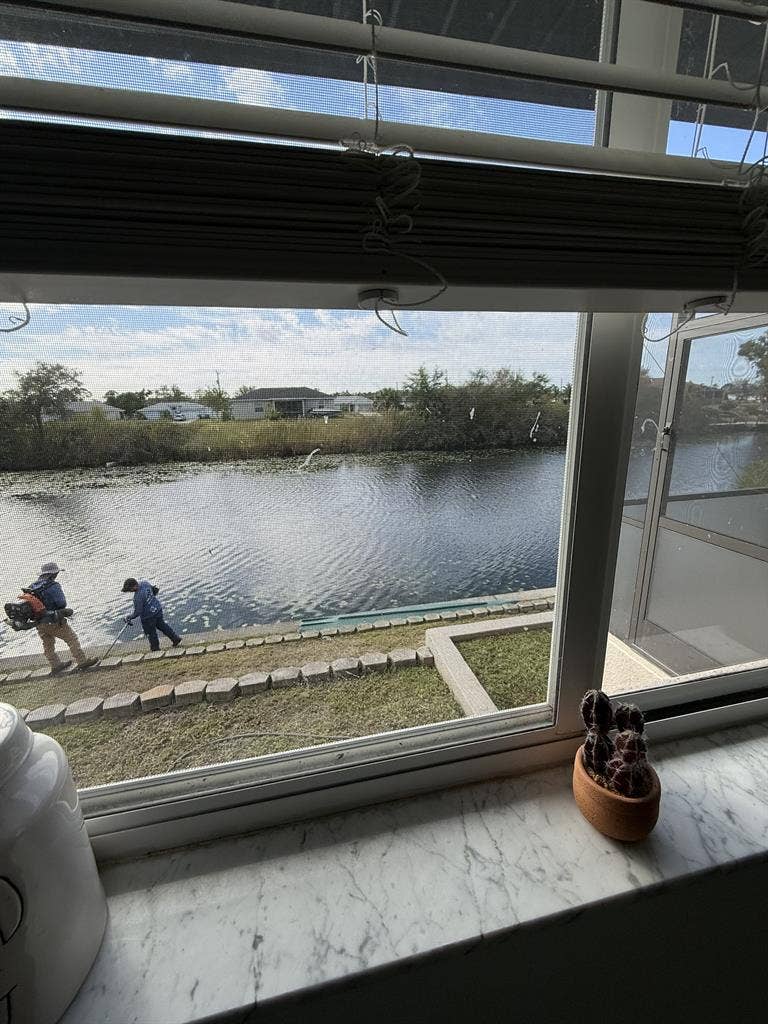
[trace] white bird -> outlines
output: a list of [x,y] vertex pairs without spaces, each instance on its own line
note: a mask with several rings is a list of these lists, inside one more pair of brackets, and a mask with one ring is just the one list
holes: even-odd
[[469,417],[472,422],[474,420],[475,412],[475,407],[472,407],[469,412]]
[[300,469],[309,468],[312,459],[314,455],[320,452],[321,448],[317,448],[312,451],[309,454],[301,465]]

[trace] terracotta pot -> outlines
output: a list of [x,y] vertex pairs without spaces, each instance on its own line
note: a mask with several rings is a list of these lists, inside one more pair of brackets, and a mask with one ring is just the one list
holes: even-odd
[[573,775],[573,791],[576,802],[583,815],[598,831],[611,838],[627,842],[634,842],[645,838],[653,829],[658,819],[661,790],[657,773],[651,768],[653,784],[650,794],[641,798],[628,798],[610,791],[600,785],[588,774],[583,761],[583,745],[575,755]]

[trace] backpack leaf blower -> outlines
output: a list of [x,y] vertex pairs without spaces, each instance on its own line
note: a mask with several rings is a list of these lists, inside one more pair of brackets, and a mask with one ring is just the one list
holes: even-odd
[[54,610],[48,610],[40,599],[30,589],[23,589],[16,602],[6,602],[4,608],[8,623],[14,631],[22,631],[31,629],[42,623],[55,624],[60,624],[67,618],[72,616],[73,610],[69,608]]

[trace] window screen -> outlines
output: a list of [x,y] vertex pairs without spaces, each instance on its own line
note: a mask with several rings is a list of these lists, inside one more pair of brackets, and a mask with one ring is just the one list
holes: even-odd
[[[459,636],[455,642],[492,711],[545,703],[575,340],[580,319],[574,314],[401,312],[402,336],[385,327],[371,311],[108,307],[31,305],[29,325],[3,337],[0,579],[10,621],[3,624],[0,699],[27,710],[64,744],[80,787],[461,718],[468,713],[429,654],[427,629],[493,623],[504,635]],[[46,621],[20,629],[19,595],[30,586],[47,602]],[[21,309],[5,305],[4,324],[22,318]]]

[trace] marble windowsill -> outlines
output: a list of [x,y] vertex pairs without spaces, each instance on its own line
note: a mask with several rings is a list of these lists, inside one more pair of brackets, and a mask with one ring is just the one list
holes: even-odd
[[652,751],[664,787],[660,822],[648,841],[631,848],[600,837],[581,817],[570,796],[570,769],[565,766],[525,776],[466,787],[263,832],[247,837],[106,868],[102,873],[110,904],[110,922],[100,956],[62,1024],[177,1024],[220,1014],[469,940],[475,940],[563,911],[727,864],[766,851],[768,842],[768,725],[759,724],[662,745]]

